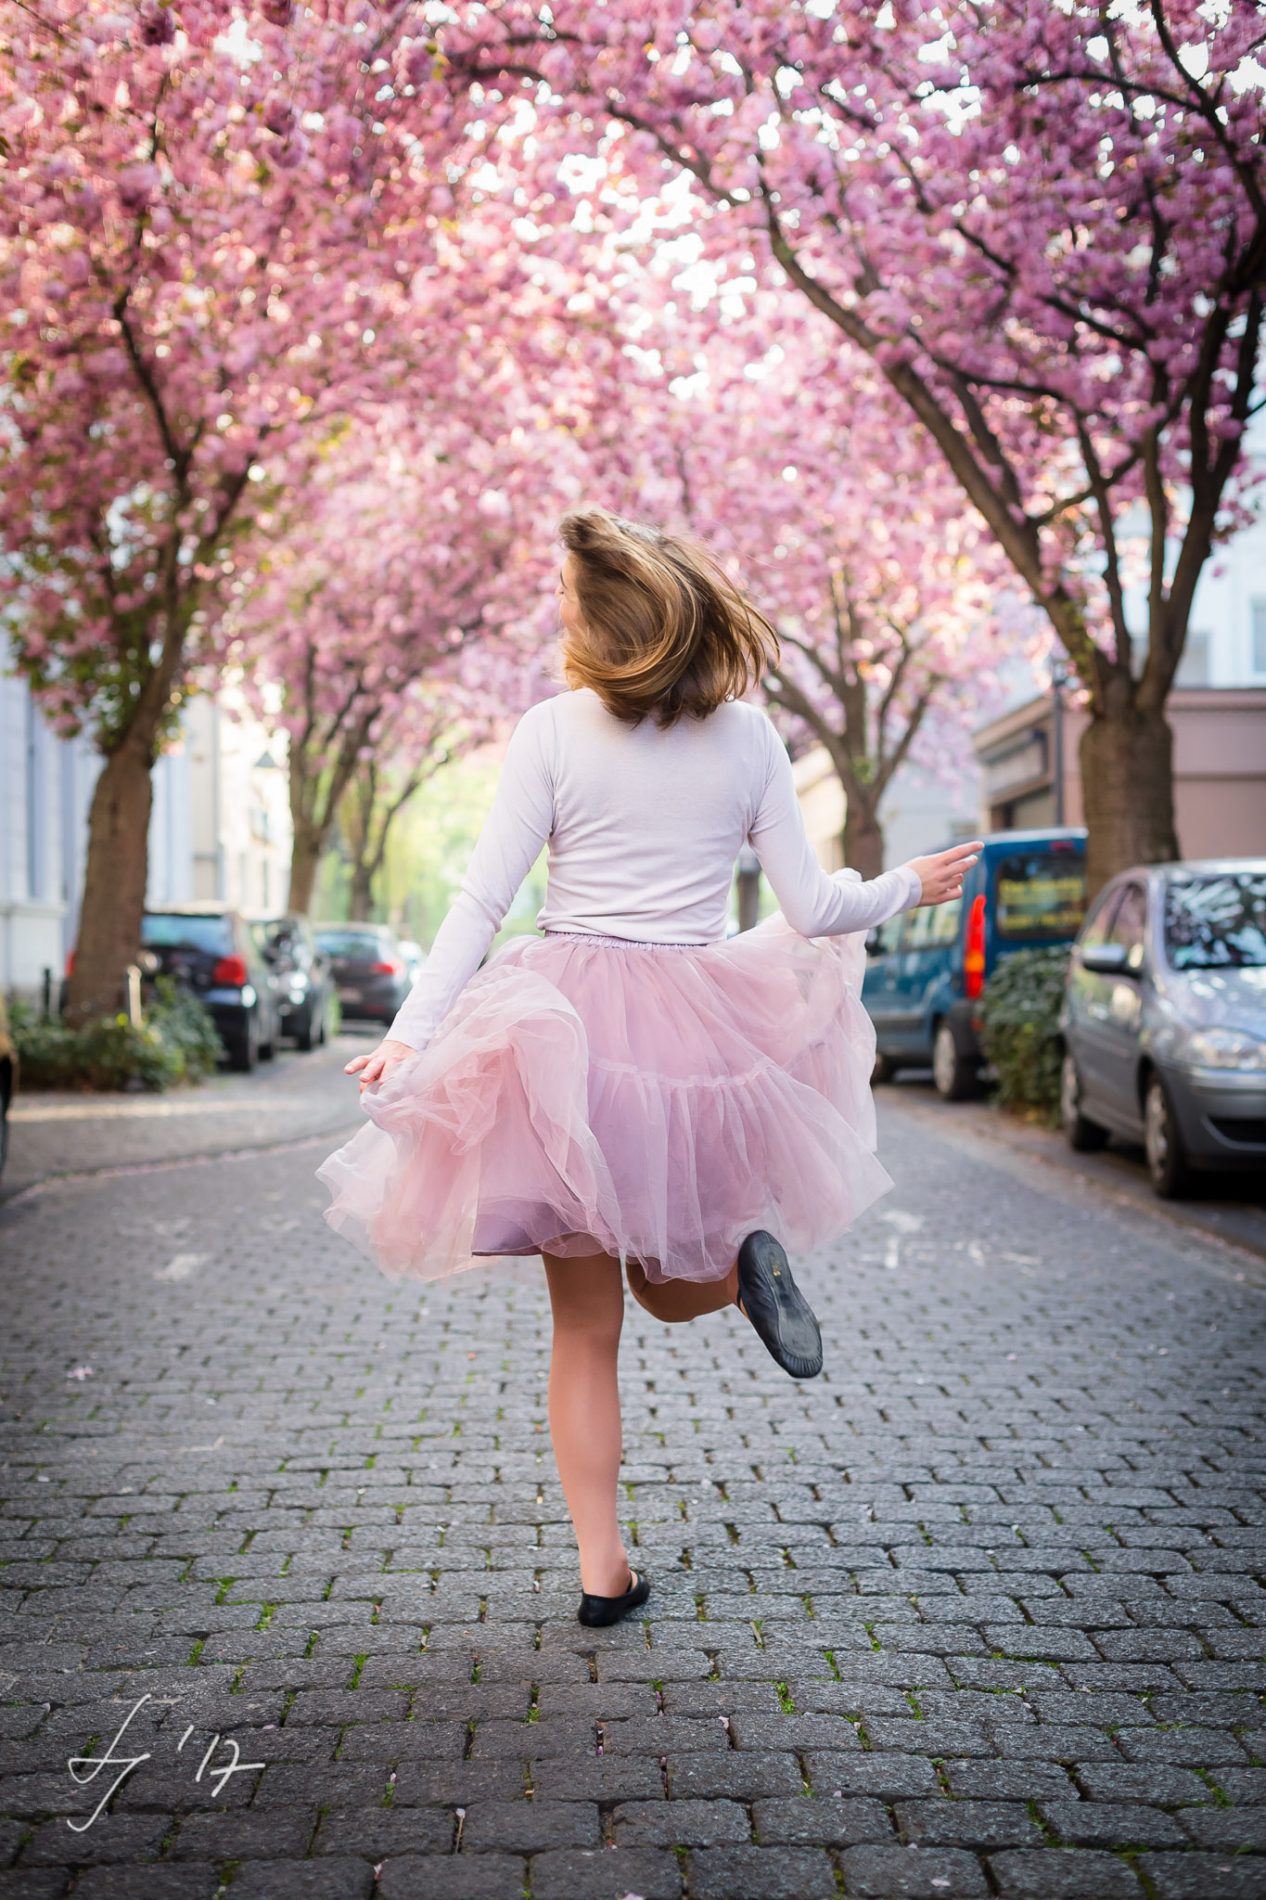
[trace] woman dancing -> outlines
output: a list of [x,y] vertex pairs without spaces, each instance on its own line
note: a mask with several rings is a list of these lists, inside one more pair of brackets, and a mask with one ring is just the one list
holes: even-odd
[[[568,689],[530,708],[512,730],[492,810],[428,958],[380,1046],[348,1062],[369,1120],[315,1171],[334,1195],[322,1217],[392,1279],[439,1280],[494,1256],[541,1254],[554,1321],[548,1399],[551,1439],[578,1546],[583,1624],[613,1623],[647,1598],[649,1577],[631,1570],[616,1507],[622,1437],[617,1368],[625,1285],[656,1318],[677,1323],[732,1305],[793,1378],[821,1371],[821,1331],[787,1258],[832,1242],[893,1182],[877,1158],[870,1082],[875,1034],[859,998],[866,931],[902,910],[957,898],[980,840],[912,861],[871,880],[821,870],[803,825],[788,755],[765,711],[745,697],[780,651],[775,630],[700,544],[590,508],[562,520],[560,661]],[[725,937],[735,860],[747,840],[782,907],[753,930]],[[536,935],[509,938],[479,967],[523,879],[548,843],[548,887]]]

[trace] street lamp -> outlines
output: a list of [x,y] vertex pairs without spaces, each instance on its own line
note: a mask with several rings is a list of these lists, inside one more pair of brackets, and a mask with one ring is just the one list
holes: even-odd
[[1065,780],[1062,688],[1068,683],[1070,676],[1068,665],[1062,654],[1051,658],[1049,669],[1052,693],[1052,748],[1053,756],[1052,771],[1054,802],[1054,825],[1063,826],[1065,822]]

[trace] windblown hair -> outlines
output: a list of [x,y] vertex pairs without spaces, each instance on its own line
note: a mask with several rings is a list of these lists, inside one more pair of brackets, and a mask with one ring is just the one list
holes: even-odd
[[667,533],[592,507],[567,513],[560,524],[559,538],[573,557],[575,588],[582,628],[563,639],[564,669],[570,684],[591,687],[614,715],[635,726],[649,713],[660,727],[670,726],[684,714],[704,717],[728,698],[741,698],[780,654],[776,629],[728,578],[714,557],[694,537]]

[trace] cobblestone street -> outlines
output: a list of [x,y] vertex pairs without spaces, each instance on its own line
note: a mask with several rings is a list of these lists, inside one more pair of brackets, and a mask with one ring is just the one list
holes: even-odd
[[342,1135],[301,1131],[291,1145],[47,1183],[0,1208],[4,1264],[0,1895],[29,1900],[362,1900],[811,1900],[834,1895],[1055,1900],[1237,1900],[1266,1893],[1266,1661],[1261,1404],[1266,1268],[1259,1260],[959,1129],[882,1093],[883,1155],[897,1183],[833,1257],[807,1262],[801,1276],[824,1322],[826,1373],[801,1386],[783,1376],[736,1314],[663,1329],[629,1300],[622,1357],[627,1525],[654,1587],[644,1613],[608,1631],[578,1625],[575,1557],[545,1428],[548,1310],[538,1262],[501,1263],[442,1287],[395,1289],[324,1227],[313,1169]]

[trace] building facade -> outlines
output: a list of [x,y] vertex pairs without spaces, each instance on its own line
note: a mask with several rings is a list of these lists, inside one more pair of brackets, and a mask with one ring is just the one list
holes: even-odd
[[[1174,740],[1174,798],[1179,850],[1185,857],[1266,855],[1266,688],[1186,687],[1174,688],[1167,709]],[[988,830],[1085,823],[1077,746],[1088,719],[1083,708],[1050,691],[1032,698],[979,730],[973,740],[981,766],[984,827]]]
[[[153,906],[217,897],[246,910],[280,908],[285,901],[291,847],[284,732],[273,741],[230,686],[214,697],[197,696],[185,705],[180,735],[154,765],[146,904]],[[38,1004],[46,994],[55,1012],[61,978],[76,940],[87,852],[90,805],[103,759],[86,736],[63,740],[53,732],[24,679],[11,672],[7,646],[0,632],[0,988]]]

